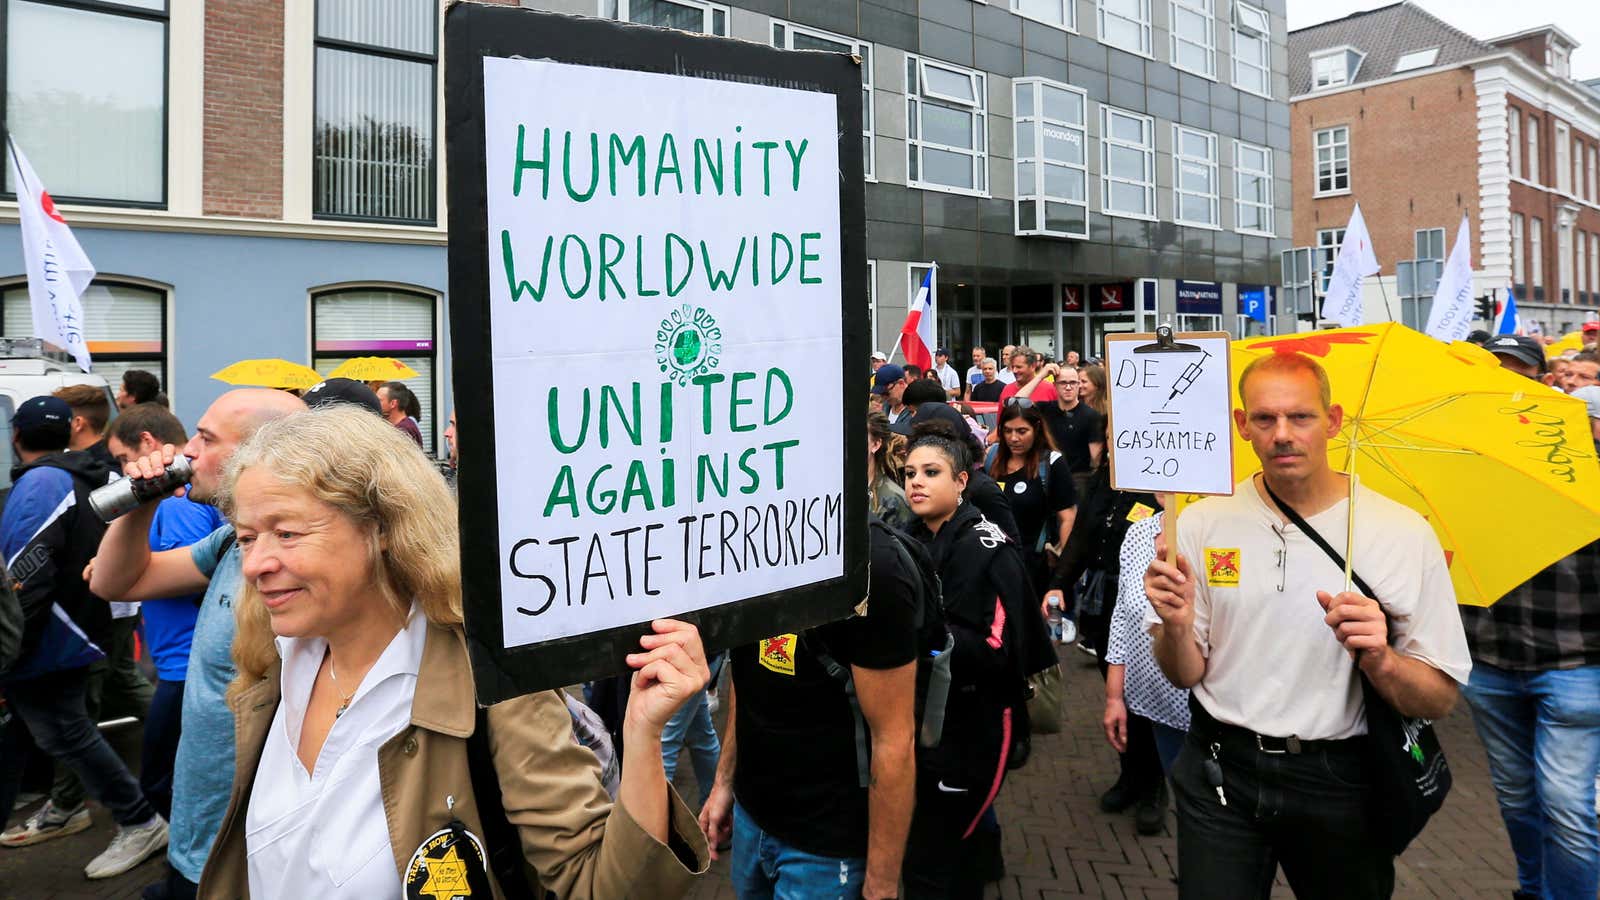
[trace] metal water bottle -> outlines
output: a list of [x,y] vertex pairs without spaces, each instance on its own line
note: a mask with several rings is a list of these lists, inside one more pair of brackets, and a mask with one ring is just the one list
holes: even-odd
[[102,521],[108,523],[129,512],[146,502],[168,496],[191,481],[193,472],[190,460],[180,453],[161,475],[149,479],[123,478],[103,486],[89,493],[89,504]]
[[930,652],[931,662],[922,720],[917,744],[924,748],[938,747],[941,742],[947,702],[951,684],[951,663],[955,644],[953,635],[946,632],[943,648]]

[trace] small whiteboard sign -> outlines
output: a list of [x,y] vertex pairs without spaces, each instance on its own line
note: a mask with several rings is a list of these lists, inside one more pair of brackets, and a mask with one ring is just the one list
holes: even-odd
[[1229,335],[1225,332],[1175,333],[1171,342],[1159,342],[1153,333],[1105,336],[1110,409],[1112,484],[1116,490],[1221,495],[1233,492],[1232,416]]

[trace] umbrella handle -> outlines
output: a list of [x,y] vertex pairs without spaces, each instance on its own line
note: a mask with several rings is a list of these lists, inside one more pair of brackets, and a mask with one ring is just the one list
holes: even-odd
[[1344,592],[1348,592],[1352,589],[1355,522],[1355,507],[1357,476],[1353,469],[1356,451],[1353,435],[1352,437],[1347,467],[1347,475],[1349,491],[1347,511],[1347,536],[1344,569]]

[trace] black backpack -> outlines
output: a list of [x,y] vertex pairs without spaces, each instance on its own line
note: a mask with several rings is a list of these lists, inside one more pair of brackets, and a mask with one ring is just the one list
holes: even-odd
[[[937,748],[942,738],[945,707],[949,692],[951,655],[955,642],[946,625],[941,582],[927,548],[916,539],[872,515],[869,519],[869,539],[890,541],[903,569],[912,575],[915,596],[913,623],[917,634],[916,715],[918,726],[918,750]],[[850,668],[834,659],[812,633],[802,638],[829,676],[843,684],[852,711],[859,783],[863,788],[870,784],[870,737],[868,727],[858,701]]]

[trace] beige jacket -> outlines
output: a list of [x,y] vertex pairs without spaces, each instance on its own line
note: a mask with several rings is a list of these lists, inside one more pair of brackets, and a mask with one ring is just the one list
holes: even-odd
[[[647,834],[620,805],[614,805],[603,789],[595,756],[573,740],[569,714],[559,694],[547,691],[506,700],[489,708],[491,747],[507,819],[518,828],[532,883],[562,898],[676,898],[687,892],[693,877],[709,869],[708,852],[695,818],[674,792],[670,799],[670,825],[679,855]],[[468,769],[466,740],[475,726],[474,682],[461,630],[429,625],[409,725],[378,750],[379,769],[391,845],[402,880],[414,851],[454,817],[480,838],[484,835]],[[200,898],[248,898],[244,821],[259,760],[280,700],[280,669],[276,666],[234,700],[237,761],[230,803],[201,879]]]

